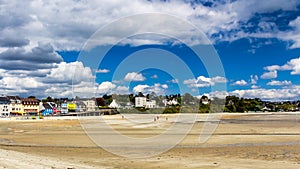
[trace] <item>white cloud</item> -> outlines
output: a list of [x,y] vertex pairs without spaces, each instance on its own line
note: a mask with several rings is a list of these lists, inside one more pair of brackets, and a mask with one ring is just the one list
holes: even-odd
[[[258,0],[246,0],[222,2],[212,1],[214,7],[203,6],[201,3],[192,3],[185,1],[155,1],[125,0],[116,1],[106,0],[99,1],[95,0],[91,0],[87,3],[84,1],[78,1],[66,0],[64,1],[54,0],[50,2],[36,0],[31,2],[27,1],[22,2],[10,0],[5,0],[1,3],[6,5],[3,8],[3,15],[0,26],[0,37],[9,37],[5,38],[14,40],[12,45],[36,45],[39,41],[48,42],[55,46],[55,50],[77,50],[81,48],[86,40],[98,29],[121,17],[144,13],[163,13],[172,15],[190,21],[206,33],[211,39],[213,35],[222,32],[228,32],[224,35],[229,37],[218,37],[219,40],[226,39],[230,39],[255,36],[276,37],[289,41],[294,39],[296,47],[299,33],[299,18],[289,24],[297,29],[291,32],[282,32],[285,36],[281,35],[276,32],[267,34],[259,32],[255,34],[246,33],[242,31],[240,22],[247,22],[254,14],[259,13],[273,12],[280,10],[287,10],[291,11],[296,10],[300,2],[296,0],[290,0],[289,3],[284,3],[280,0],[274,0],[270,3]],[[123,25],[112,30],[113,34],[103,38],[106,43],[114,41],[119,35],[120,32],[135,30],[143,30],[143,28],[154,26],[157,30],[168,31],[163,29],[170,22],[163,20],[159,21],[157,24],[144,22],[142,19],[133,28],[132,23]],[[178,36],[184,38],[190,37],[191,35],[196,36],[192,31],[180,31],[182,28],[173,28],[173,33]],[[137,43],[148,43],[153,39],[137,39],[132,42],[141,41]],[[265,29],[269,27],[270,22],[263,22],[259,25]],[[241,30],[239,32],[229,33],[233,30]],[[155,41],[149,43],[158,43]],[[193,41],[193,37],[189,39]],[[194,44],[198,42],[190,42]]]
[[115,93],[120,94],[129,94],[130,92],[129,91],[129,87],[127,86],[117,86],[116,91],[115,89]]
[[175,83],[179,83],[179,80],[177,79],[173,79],[170,81],[167,82]]
[[264,69],[272,72],[281,71],[291,70],[291,75],[299,75],[300,73],[300,57],[298,58],[296,58],[292,59],[285,64],[281,66],[277,65],[266,66]]
[[127,73],[124,79],[126,81],[143,81],[147,79],[140,73],[132,72],[131,73]]
[[249,98],[260,98],[264,100],[294,100],[299,98],[300,94],[300,86],[293,86],[295,87],[280,89],[257,89],[241,90],[237,90],[230,92],[229,91],[229,95],[236,95],[240,97]]
[[272,80],[272,81],[267,83],[267,85],[274,86],[283,86],[292,85],[292,82],[290,81],[285,80],[283,81]]
[[99,69],[94,72],[98,73],[109,73],[111,71],[108,69]]
[[277,78],[277,72],[275,69],[274,71],[266,72],[261,75],[261,79],[268,79]]
[[[291,73],[293,75],[300,75],[300,57],[298,58],[292,59],[286,64],[282,66],[287,68],[285,69],[287,70],[292,70]],[[289,68],[291,69],[288,69]]]
[[155,73],[154,75],[150,77],[153,79],[157,79],[158,77],[157,73],[156,75]]
[[216,97],[223,98],[229,95],[234,95],[239,97],[248,98],[260,98],[263,100],[271,100],[275,101],[288,100],[295,100],[299,99],[300,93],[300,86],[295,86],[297,85],[293,86],[289,86],[288,88],[276,89],[264,89],[260,88],[256,89],[240,90],[236,90],[228,92],[224,91],[217,91],[209,93],[209,96],[212,97]]
[[244,80],[239,80],[235,82],[231,85],[239,86],[243,86],[247,85],[247,82]]
[[217,83],[226,83],[227,81],[228,80],[224,77],[216,76],[217,77],[208,78],[210,77],[200,76],[196,79],[190,79],[184,80],[183,84],[185,84],[189,86],[190,87],[199,87],[197,88],[206,87],[213,86]]
[[165,95],[165,90],[169,87],[165,84],[161,84],[157,83],[151,86],[147,85],[138,85],[133,88],[133,92],[136,93],[141,92],[145,94],[147,94],[153,92],[157,94],[158,95]]
[[105,81],[107,82],[102,82],[98,87],[98,92],[101,94],[110,94],[114,91],[111,91],[117,87],[117,86],[111,82]]
[[143,94],[145,90],[151,87],[148,85],[138,85],[134,87],[133,90],[134,93],[143,92]]
[[78,61],[76,62],[69,62],[71,63],[62,62],[58,64],[56,64],[56,68],[51,69],[50,73],[46,75],[46,76],[43,80],[44,82],[53,83],[64,83],[75,84],[79,83],[83,81],[90,81],[94,80],[95,77],[92,74],[92,72],[90,68],[88,67],[84,67],[83,63]]
[[258,76],[256,75],[251,75],[250,78],[250,83],[253,85],[257,84],[258,78]]
[[300,48],[300,17],[298,16],[297,18],[289,23],[289,27],[290,26],[295,29],[291,30],[293,31],[287,32],[280,32],[279,35],[280,38],[287,41],[291,41],[293,42],[291,46],[289,47],[292,48]]
[[260,88],[260,86],[254,85],[251,86],[252,89],[256,89]]
[[166,84],[164,84],[160,86],[164,89],[167,89],[168,87],[168,85]]

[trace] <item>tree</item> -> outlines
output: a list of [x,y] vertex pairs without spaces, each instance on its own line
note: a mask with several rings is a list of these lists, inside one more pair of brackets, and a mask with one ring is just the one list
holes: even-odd
[[98,107],[101,106],[101,107],[106,106],[105,101],[103,98],[96,98],[96,103]]

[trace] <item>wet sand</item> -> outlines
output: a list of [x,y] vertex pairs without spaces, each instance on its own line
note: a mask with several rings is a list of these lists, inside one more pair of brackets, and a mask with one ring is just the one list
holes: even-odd
[[[279,168],[300,168],[300,113],[274,113],[262,114],[255,113],[251,114],[223,114],[218,126],[211,137],[204,143],[199,143],[199,135],[208,115],[200,115],[197,119],[188,135],[177,145],[173,148],[161,154],[146,158],[141,158],[135,159],[117,156],[99,147],[90,139],[82,128],[80,122],[76,119],[61,119],[25,120],[0,120],[0,168],[93,168],[184,168]],[[119,115],[102,117],[116,130],[129,137],[146,138],[159,134],[176,122],[183,123],[182,121],[176,121],[176,115],[159,115],[160,118],[156,121],[139,124],[132,124],[128,123]]]

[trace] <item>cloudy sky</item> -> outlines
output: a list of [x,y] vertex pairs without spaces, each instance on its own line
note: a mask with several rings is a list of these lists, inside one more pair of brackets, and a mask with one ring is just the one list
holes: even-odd
[[[96,96],[108,93],[156,92],[157,94],[174,93],[178,92],[183,93],[188,92],[194,95],[208,94],[212,96],[223,96],[229,94],[234,94],[241,97],[259,97],[265,100],[291,100],[300,99],[300,0],[274,0],[270,1],[252,0],[185,0],[181,1],[135,0],[82,0],[46,1],[40,0],[26,1],[0,0],[0,94],[25,96],[34,95],[40,98],[49,96],[56,97],[73,97],[75,94],[92,93]],[[213,45],[222,67],[215,62],[205,63],[205,56],[210,57],[208,43]],[[126,19],[126,17],[146,13],[153,13],[152,17]],[[194,46],[202,50],[202,61],[191,50]],[[216,67],[224,71],[219,74],[210,73],[209,67]],[[114,46],[102,59],[100,53],[109,46]],[[158,34],[138,34],[146,32],[155,32]],[[160,17],[157,13],[166,15],[171,17]],[[190,69],[191,74],[185,72],[185,68]],[[119,40],[124,35],[128,35],[125,39]],[[198,30],[190,29],[189,24]],[[167,65],[166,70],[160,69]],[[207,39],[203,40],[204,35]]]

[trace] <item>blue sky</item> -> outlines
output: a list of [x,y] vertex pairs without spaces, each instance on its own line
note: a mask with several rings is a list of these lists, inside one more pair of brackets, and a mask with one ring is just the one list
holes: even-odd
[[[188,92],[196,96],[206,94],[212,97],[216,96],[235,95],[242,97],[259,97],[265,100],[300,100],[300,2],[296,0],[272,0],[272,2],[256,0],[233,0],[163,1],[121,0],[117,2],[109,1],[101,2],[92,0],[87,3],[83,1],[32,1],[24,2],[14,1],[3,1],[1,6],[0,41],[0,94],[25,96],[34,95],[40,98],[50,96],[54,97],[95,96],[112,93],[155,92],[159,94],[183,93]],[[224,72],[220,72],[221,68],[215,59],[209,64],[202,62],[201,58],[205,60],[215,55],[217,54]],[[154,13],[150,18],[138,16],[146,13]],[[191,50],[194,48],[200,49],[200,57]],[[208,41],[214,48],[216,53],[209,46]],[[108,53],[103,52],[112,46]],[[93,47],[93,43],[97,43],[97,47]],[[130,17],[137,14],[138,17]]]

